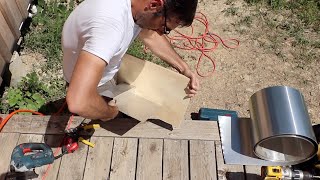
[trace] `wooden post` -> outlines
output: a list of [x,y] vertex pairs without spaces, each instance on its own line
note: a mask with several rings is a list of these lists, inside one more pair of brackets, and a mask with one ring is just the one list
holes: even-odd
[[20,32],[20,26],[23,21],[23,19],[18,7],[16,3],[16,1],[10,0],[0,0],[0,10],[4,16],[4,17],[10,28],[13,33],[16,40],[20,37],[21,33]]
[[17,5],[19,9],[23,19],[26,19],[28,16],[28,9],[30,2],[30,0],[15,0]]
[[10,62],[12,55],[12,51],[16,40],[5,19],[4,16],[0,10],[0,25],[1,23],[0,30],[0,53],[2,57],[6,62]]
[[[6,63],[6,62],[0,53],[0,77],[3,75]],[[1,86],[1,82],[0,84]]]
[[4,74],[6,62],[0,53],[0,86],[2,84],[3,80],[2,75]]

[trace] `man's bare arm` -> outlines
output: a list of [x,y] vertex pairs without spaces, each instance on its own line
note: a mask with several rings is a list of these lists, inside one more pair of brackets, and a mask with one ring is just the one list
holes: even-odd
[[91,119],[95,119],[108,120],[114,118],[118,114],[118,110],[116,106],[111,106],[98,94],[97,89],[98,84],[102,76],[104,70],[106,66],[106,62],[94,55],[90,53],[85,51],[81,51],[77,62],[74,70],[72,76],[67,93],[66,97],[68,106],[70,111],[79,115],[83,117]]
[[191,71],[189,67],[181,58],[172,47],[168,40],[167,39],[164,35],[159,35],[156,31],[144,29],[139,33],[139,38],[154,54],[173,67],[180,73],[184,75],[190,79],[189,88],[190,91],[189,94],[190,97],[194,96],[199,88],[199,81],[196,75]]

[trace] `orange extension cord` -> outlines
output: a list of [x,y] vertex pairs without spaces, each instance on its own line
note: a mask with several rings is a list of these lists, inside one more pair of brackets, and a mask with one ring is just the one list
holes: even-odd
[[28,112],[39,115],[44,116],[43,114],[35,111],[24,109],[21,109],[17,110],[11,113],[1,121],[0,128],[0,133],[1,131],[10,118],[15,114],[21,112]]
[[[196,70],[198,75],[202,77],[206,77],[212,75],[215,70],[216,66],[214,60],[206,53],[212,52],[218,47],[219,43],[220,42],[221,42],[223,46],[227,48],[234,49],[238,47],[240,43],[239,40],[231,38],[231,39],[224,40],[219,36],[209,31],[209,23],[206,16],[202,13],[201,12],[197,12],[195,18],[195,20],[201,23],[201,24],[205,26],[205,32],[202,34],[198,36],[194,35],[194,28],[195,27],[191,26],[191,34],[189,35],[182,34],[182,33],[176,30],[173,31],[178,35],[171,36],[167,36],[171,44],[176,48],[184,50],[197,50],[201,52],[201,54],[196,65]],[[199,69],[204,57],[205,57],[211,62],[212,66],[212,70],[210,71],[206,74],[202,74]],[[230,41],[233,42],[234,46],[227,45],[226,41]],[[182,42],[182,46],[178,46],[176,42],[177,41]],[[206,47],[210,45],[213,45],[210,47]]]
[[[20,110],[16,110],[11,113],[3,119],[0,122],[0,133],[1,131],[5,125],[14,114],[21,112],[29,112],[33,114],[44,116],[45,115],[41,113],[36,111],[25,109],[18,109]],[[59,115],[62,111],[66,105],[66,100],[60,109],[59,109],[57,113],[53,114],[55,115]]]

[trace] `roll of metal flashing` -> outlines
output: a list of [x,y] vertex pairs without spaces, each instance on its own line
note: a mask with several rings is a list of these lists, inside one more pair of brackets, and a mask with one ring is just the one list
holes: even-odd
[[313,157],[317,151],[317,143],[305,103],[303,96],[299,91],[293,88],[285,86],[276,86],[263,89],[252,95],[249,102],[251,119],[251,133],[254,146],[253,151],[256,156],[267,161],[291,164],[297,164],[305,161]]

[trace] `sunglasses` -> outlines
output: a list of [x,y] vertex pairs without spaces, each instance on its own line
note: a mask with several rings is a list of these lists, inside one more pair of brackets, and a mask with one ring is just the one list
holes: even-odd
[[168,34],[170,33],[171,29],[167,27],[167,14],[166,7],[164,4],[164,22],[165,20],[164,24],[163,28],[164,26],[163,34],[169,35]]

